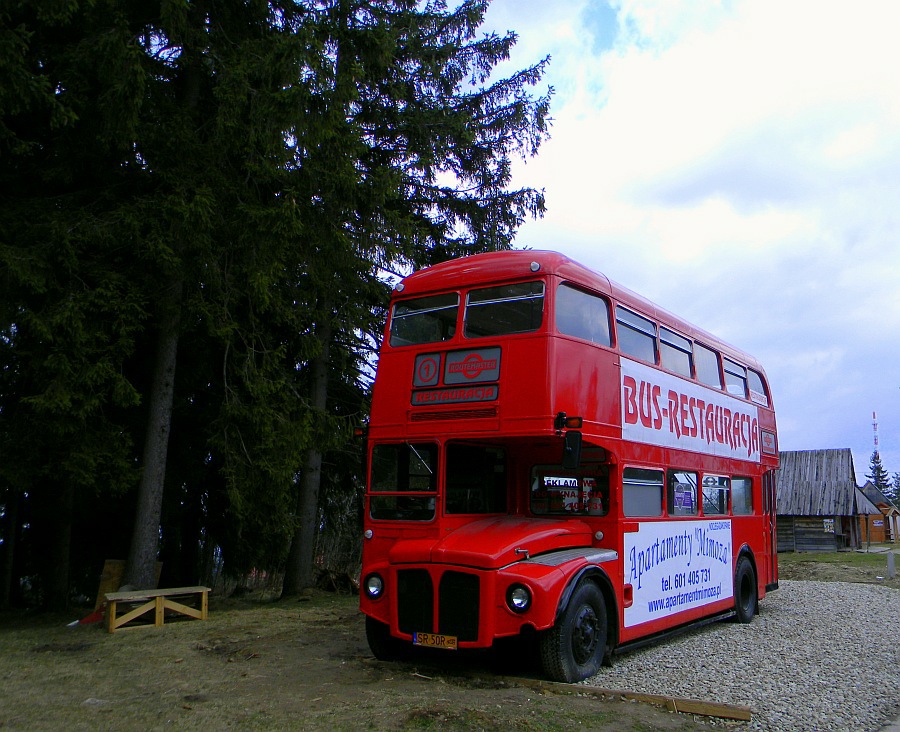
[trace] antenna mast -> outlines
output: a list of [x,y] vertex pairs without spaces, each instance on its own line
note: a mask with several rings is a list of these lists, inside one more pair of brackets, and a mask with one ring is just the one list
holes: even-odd
[[873,423],[874,445],[874,454],[876,457],[880,457],[879,454],[878,429],[877,417],[876,412],[873,411]]

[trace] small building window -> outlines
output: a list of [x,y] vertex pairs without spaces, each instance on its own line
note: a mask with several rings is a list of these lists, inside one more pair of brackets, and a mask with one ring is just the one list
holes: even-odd
[[722,388],[722,382],[719,364],[719,357],[718,353],[695,342],[694,347],[694,357],[697,379],[702,383],[720,389]]
[[732,513],[736,515],[749,515],[753,513],[752,479],[743,477],[736,477],[732,479]]
[[623,352],[650,363],[656,363],[657,357],[656,325],[651,321],[619,306],[616,310],[617,326],[617,341],[619,349]]
[[703,479],[702,486],[702,510],[704,515],[727,515],[728,513],[730,486],[730,478],[721,476],[706,475]]
[[638,516],[661,516],[664,483],[663,472],[658,470],[635,468],[625,468],[623,472],[623,511],[625,516],[633,517]]

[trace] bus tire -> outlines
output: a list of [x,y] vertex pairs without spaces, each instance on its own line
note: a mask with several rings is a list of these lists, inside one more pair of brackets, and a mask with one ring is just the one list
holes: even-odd
[[751,562],[747,556],[741,556],[738,560],[736,567],[734,585],[736,619],[738,623],[746,624],[751,622],[757,611],[758,602],[756,576]]
[[375,658],[381,661],[394,661],[401,658],[403,649],[401,641],[390,635],[389,626],[367,615],[365,619],[367,642]]
[[571,597],[565,610],[553,627],[543,632],[540,643],[541,660],[544,673],[554,681],[569,683],[579,682],[597,673],[604,659],[608,634],[606,605],[602,593],[595,583],[587,581],[578,586]]

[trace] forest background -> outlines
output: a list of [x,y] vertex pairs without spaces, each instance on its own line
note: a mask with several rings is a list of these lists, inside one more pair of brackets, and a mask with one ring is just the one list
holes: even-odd
[[156,561],[162,561],[161,586],[211,584],[227,577],[237,587],[258,575],[283,577],[283,594],[296,594],[326,575],[351,575],[359,564],[363,445],[353,433],[366,419],[369,391],[393,278],[448,258],[509,248],[520,223],[545,211],[542,191],[511,188],[510,160],[534,155],[548,133],[550,90],[535,92],[548,59],[499,79],[493,71],[508,55],[516,36],[479,33],[489,0],[467,0],[456,6],[406,0],[2,0],[0,15],[0,607],[34,605],[57,609],[95,594],[105,558],[126,558],[125,585],[154,587]]

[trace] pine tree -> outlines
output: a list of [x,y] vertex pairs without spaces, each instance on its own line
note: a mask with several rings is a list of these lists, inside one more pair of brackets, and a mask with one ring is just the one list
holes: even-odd
[[507,248],[523,219],[543,212],[543,196],[534,189],[511,190],[510,158],[534,153],[547,131],[548,99],[529,93],[541,76],[544,62],[493,82],[489,74],[509,53],[515,35],[477,37],[488,2],[468,0],[452,11],[442,2],[331,0],[319,2],[167,3],[115,0],[57,2],[7,2],[0,32],[0,448],[18,458],[0,465],[4,504],[20,506],[18,524],[32,527],[18,550],[39,556],[38,536],[53,538],[58,553],[36,574],[60,604],[67,598],[67,547],[78,547],[85,563],[129,543],[117,520],[92,535],[94,555],[81,551],[79,518],[107,515],[121,498],[138,502],[129,554],[128,582],[148,586],[161,547],[167,572],[189,573],[219,550],[232,573],[280,565],[293,535],[298,558],[291,576],[309,584],[320,513],[317,478],[350,443],[350,426],[365,412],[367,367],[389,295],[383,276],[471,252]]
[[879,491],[886,494],[889,490],[890,486],[888,472],[883,466],[881,460],[880,455],[877,450],[872,453],[870,460],[870,469],[866,476]]
[[[462,254],[508,248],[523,217],[543,212],[543,196],[534,190],[509,190],[511,155],[532,155],[546,134],[547,97],[532,98],[528,90],[541,79],[543,64],[520,71],[508,78],[490,81],[491,70],[508,56],[515,35],[477,37],[488,2],[472,0],[449,12],[443,2],[328,0],[310,4],[315,37],[324,51],[313,74],[321,123],[305,126],[306,136],[298,133],[295,163],[302,200],[314,200],[316,255],[310,261],[307,296],[314,300],[316,348],[309,365],[313,378],[308,398],[318,421],[327,420],[333,334],[361,327],[374,303],[366,297],[358,309],[360,281],[375,291],[380,271],[414,268]],[[313,555],[319,523],[318,494],[324,445],[314,444],[308,450],[299,487],[297,530],[292,541],[283,594],[291,595],[313,582]]]
[[900,506],[900,472],[893,473],[891,482],[887,496],[895,506]]

